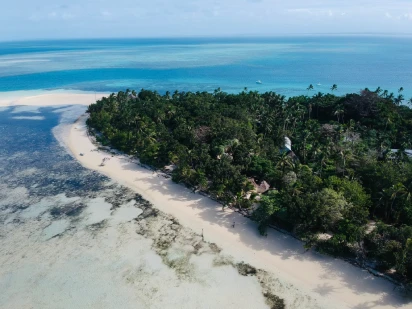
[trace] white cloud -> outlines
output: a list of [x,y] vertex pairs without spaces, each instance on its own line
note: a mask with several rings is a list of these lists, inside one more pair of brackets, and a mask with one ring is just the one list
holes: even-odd
[[410,20],[412,20],[412,13],[406,13],[405,15],[404,13],[404,18]]
[[40,11],[40,10],[34,13],[29,16],[29,20],[37,22],[49,20],[50,21],[55,21],[60,20],[58,21],[65,20],[69,20],[75,18],[74,14],[68,11],[67,11],[65,7],[59,7],[58,10],[48,11],[50,12],[44,11]]
[[[324,16],[333,17],[335,14],[335,12],[330,9],[308,8],[296,8],[292,9],[287,9],[286,12],[290,13],[307,15],[316,16]],[[346,13],[337,13],[340,15],[344,16]]]
[[62,19],[65,20],[66,20],[72,19],[76,16],[70,13],[63,13],[61,16]]
[[[145,1],[141,0],[65,0],[61,1],[51,0],[13,0],[2,3],[2,17],[0,21],[0,40],[36,37],[54,37],[57,33],[64,37],[75,37],[79,35],[86,37],[149,36],[244,35],[252,34],[271,35],[294,33],[317,33],[321,32],[342,33],[389,32],[412,33],[412,0],[311,0],[295,0],[291,1],[279,0],[156,0]],[[345,22],[335,22],[336,19],[345,20]],[[116,20],[116,23],[109,23],[108,20]]]
[[110,17],[112,15],[109,11],[105,10],[103,10],[102,12],[101,10],[101,15],[105,17]]

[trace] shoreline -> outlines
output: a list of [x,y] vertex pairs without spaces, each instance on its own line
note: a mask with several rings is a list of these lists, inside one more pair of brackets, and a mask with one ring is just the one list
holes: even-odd
[[27,90],[7,92],[0,92],[0,107],[11,107],[23,105],[28,106],[33,106],[46,107],[50,106],[73,105],[88,105],[105,96],[109,95],[109,93],[99,93],[83,91],[70,91],[63,89],[59,89],[55,90]]
[[[258,234],[257,226],[253,221],[230,209],[222,210],[221,204],[199,194],[193,193],[183,186],[161,176],[130,161],[130,157],[122,155],[111,157],[104,166],[99,166],[102,159],[111,155],[105,152],[90,151],[96,148],[89,139],[85,125],[87,117],[83,115],[72,127],[67,145],[76,159],[85,167],[99,172],[134,190],[160,210],[176,217],[182,225],[190,228],[199,234],[204,230],[205,240],[216,243],[225,253],[254,266],[271,272],[293,285],[310,293],[317,290],[320,286],[328,286],[332,290],[324,300],[334,301],[338,300],[340,304],[351,307],[367,303],[374,303],[383,298],[388,297],[393,290],[393,285],[384,279],[375,277],[371,274],[342,260],[323,255],[313,251],[306,252],[301,242],[289,236],[274,230],[269,230],[267,239]],[[346,280],[355,280],[359,286],[355,289],[348,286]],[[374,289],[373,293],[359,293],[363,286]],[[393,306],[380,306],[376,304],[373,308],[390,308]],[[236,228],[231,227],[232,222],[236,222]],[[394,300],[398,297],[393,293]],[[283,252],[279,257],[279,250]]]
[[[227,254],[232,256],[238,261],[243,261],[255,267],[271,272],[283,282],[291,284],[303,293],[314,297],[326,304],[342,305],[351,308],[388,308],[408,306],[394,290],[391,283],[382,278],[378,278],[346,262],[311,251],[306,253],[300,241],[272,229],[268,231],[268,238],[258,235],[257,225],[249,219],[230,209],[222,210],[221,204],[213,201],[184,187],[141,167],[130,161],[130,157],[121,155],[110,157],[105,166],[99,166],[103,158],[110,155],[104,152],[90,151],[96,148],[89,139],[85,125],[86,116],[82,115],[75,124],[70,124],[63,136],[62,141],[75,158],[86,168],[97,171],[132,189],[154,205],[158,209],[177,218],[182,225],[191,229],[198,234],[204,233],[205,241],[216,243]],[[45,94],[20,98],[8,105],[4,105],[4,99],[0,96],[0,106],[30,105],[37,106],[70,105],[76,104],[87,105],[94,102],[94,94],[76,93]],[[236,227],[232,228],[232,222],[236,222]]]

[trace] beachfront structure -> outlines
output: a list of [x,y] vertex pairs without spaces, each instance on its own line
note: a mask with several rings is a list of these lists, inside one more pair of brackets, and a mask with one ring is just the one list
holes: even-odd
[[257,184],[253,178],[249,178],[248,181],[253,185],[254,189],[252,191],[259,194],[262,194],[266,192],[270,189],[270,185],[265,181],[264,180],[259,184]]
[[291,140],[288,137],[284,137],[284,142],[283,147],[280,148],[280,153],[282,154],[286,153],[287,154],[291,152],[292,150],[292,144]]
[[[404,152],[409,158],[412,158],[412,149],[405,149]],[[396,153],[400,150],[398,149],[391,149],[390,152],[395,155],[396,155]]]

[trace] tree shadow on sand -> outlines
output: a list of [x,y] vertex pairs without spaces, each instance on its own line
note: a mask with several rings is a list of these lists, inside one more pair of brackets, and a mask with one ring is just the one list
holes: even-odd
[[[153,191],[163,195],[170,201],[171,207],[176,206],[176,202],[184,202],[185,206],[197,210],[197,215],[204,221],[213,226],[218,226],[237,236],[238,241],[255,252],[264,251],[282,260],[292,260],[304,263],[310,262],[320,266],[321,271],[314,280],[335,280],[343,287],[349,289],[354,295],[370,294],[367,296],[379,295],[379,299],[369,302],[357,304],[355,308],[373,308],[369,304],[376,304],[373,306],[391,306],[396,308],[406,304],[411,300],[400,296],[400,292],[394,289],[394,285],[385,279],[376,277],[371,274],[344,261],[309,250],[305,250],[302,242],[290,236],[273,229],[269,229],[267,238],[258,233],[257,224],[251,220],[231,210],[222,210],[222,205],[208,198],[193,192],[182,185],[176,184],[160,175],[155,174],[151,171],[138,166],[134,163],[124,160],[121,167],[127,170],[139,172],[136,176],[136,180],[143,182]],[[340,288],[334,287],[326,282],[312,290],[322,296],[337,293]],[[203,232],[207,239],[207,228]],[[302,268],[307,267],[306,264],[302,264]],[[199,233],[203,227],[199,227]],[[232,226],[235,221],[235,227]]]
[[336,289],[331,285],[326,283],[318,285],[315,289],[312,290],[316,293],[321,295],[322,296],[326,296],[335,291]]

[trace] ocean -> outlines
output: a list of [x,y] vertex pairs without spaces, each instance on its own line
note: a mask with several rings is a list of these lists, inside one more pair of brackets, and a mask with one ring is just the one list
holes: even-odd
[[[159,211],[135,192],[99,173],[85,168],[71,156],[60,142],[67,129],[85,110],[85,105],[50,107],[28,106],[0,107],[0,291],[0,308],[55,308],[56,303],[62,308],[268,308],[267,300],[275,295],[285,300],[288,308],[332,308],[341,308],[342,299],[337,297],[335,290],[342,291],[342,295],[356,295],[359,308],[366,304],[387,308],[404,304],[393,295],[394,287],[385,281],[359,272],[327,257],[319,257],[323,264],[319,277],[313,278],[313,289],[302,288],[280,272],[272,273],[257,269],[257,275],[245,275],[245,265],[237,256],[233,258],[215,244],[203,242],[203,224],[195,232],[184,227],[169,215]],[[307,94],[307,85],[313,83],[316,91],[328,91],[332,83],[338,84],[338,93],[380,86],[394,91],[402,85],[406,94],[411,94],[411,43],[407,38],[308,38],[245,39],[117,40],[86,40],[0,43],[0,92],[15,91],[60,89],[103,92],[145,88],[164,92],[168,90],[212,91],[219,87],[226,92],[238,92],[245,88],[262,91],[273,90],[286,95]],[[269,239],[276,249],[272,251],[275,263],[287,260],[306,267],[312,262],[311,252],[301,256],[302,244],[292,245],[285,235],[270,230]],[[249,249],[261,253],[268,239],[254,241],[247,233],[247,227],[236,222],[236,231],[228,227],[229,233],[239,234],[238,242],[253,243]],[[213,225],[207,224],[208,212],[204,210],[198,214],[205,222],[206,242],[212,226],[230,224],[229,217],[212,215]],[[154,176],[153,186],[163,184],[163,180]],[[336,288],[330,284],[334,279],[339,280]],[[171,200],[179,200],[180,196],[173,196]],[[201,207],[196,201],[191,207]]]
[[[326,36],[306,36],[300,37],[208,39],[110,39],[10,42],[0,42],[0,91],[39,90],[64,89],[103,92],[113,92],[127,88],[139,90],[143,88],[162,92],[178,90],[189,91],[212,91],[218,87],[227,92],[239,92],[245,88],[262,92],[273,91],[289,96],[319,92],[329,92],[332,84],[338,84],[337,94],[356,92],[365,87],[372,89],[379,87],[395,92],[402,86],[407,99],[412,95],[412,37]],[[306,90],[309,84],[314,84],[314,89],[311,93]]]

